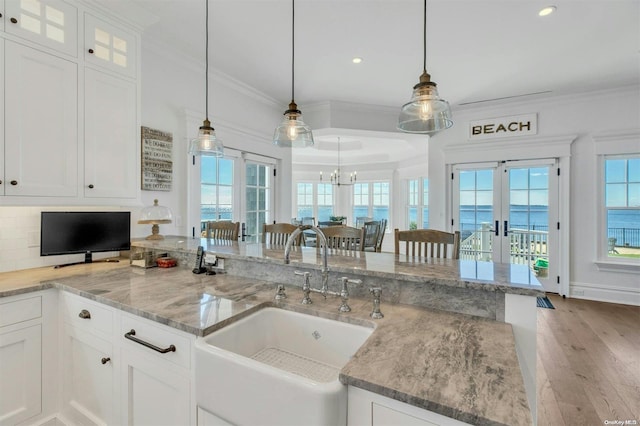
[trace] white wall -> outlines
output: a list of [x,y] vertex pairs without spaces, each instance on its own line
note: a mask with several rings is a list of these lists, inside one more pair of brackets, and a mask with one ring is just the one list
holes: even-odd
[[[445,147],[468,143],[470,153],[481,152],[483,142],[468,142],[468,121],[529,113],[538,113],[538,138],[576,134],[577,138],[571,146],[570,221],[570,296],[622,303],[640,304],[640,283],[637,278],[640,267],[627,272],[603,272],[596,267],[598,240],[598,187],[597,159],[593,136],[606,132],[629,129],[640,129],[639,87],[633,87],[613,91],[538,99],[526,102],[512,102],[454,111],[454,127],[433,137],[429,147],[430,209],[430,222],[435,228],[447,229],[447,206],[451,205],[446,189]],[[640,141],[636,141],[634,153],[640,152]]]

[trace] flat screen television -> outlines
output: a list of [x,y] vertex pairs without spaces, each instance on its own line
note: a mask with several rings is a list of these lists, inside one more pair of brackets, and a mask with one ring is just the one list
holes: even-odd
[[42,211],[41,216],[40,256],[62,255],[84,253],[85,257],[84,262],[78,262],[60,266],[65,266],[80,263],[92,263],[92,253],[128,250],[130,249],[130,212],[113,211],[109,212],[51,211]]

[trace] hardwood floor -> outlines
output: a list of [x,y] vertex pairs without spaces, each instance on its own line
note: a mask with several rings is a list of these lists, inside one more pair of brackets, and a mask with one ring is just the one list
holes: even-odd
[[556,309],[538,309],[537,360],[538,426],[558,426],[624,424],[640,425],[640,307],[564,298],[550,294],[550,299]]

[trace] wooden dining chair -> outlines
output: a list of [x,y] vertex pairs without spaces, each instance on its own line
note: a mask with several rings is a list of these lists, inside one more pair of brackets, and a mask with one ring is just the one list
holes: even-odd
[[330,249],[336,249],[348,251],[363,251],[364,235],[364,228],[357,228],[346,226],[332,226],[321,229],[326,238],[327,242],[327,247]]
[[[396,228],[394,232],[395,236],[395,255],[400,254],[400,243],[405,241],[405,254],[412,256],[438,258],[448,258],[459,259],[460,247],[460,232],[456,231],[452,233],[437,230],[425,229],[400,231]],[[450,255],[449,252],[449,246],[451,246]]]
[[362,229],[364,229],[364,235],[363,250],[369,249],[376,252],[377,243],[380,230],[380,221],[368,221],[363,223]]
[[361,217],[356,217],[356,221],[355,226],[357,228],[361,228],[363,225],[364,227],[365,222],[369,222],[375,220],[371,217],[365,217],[359,216]]
[[[290,235],[299,227],[292,224],[285,223],[267,224],[263,224],[262,237],[262,244],[279,245],[285,245]],[[293,244],[300,245],[302,234],[301,233]]]
[[229,240],[237,241],[238,239],[240,222],[222,221],[208,221],[206,224],[206,236],[208,239]]

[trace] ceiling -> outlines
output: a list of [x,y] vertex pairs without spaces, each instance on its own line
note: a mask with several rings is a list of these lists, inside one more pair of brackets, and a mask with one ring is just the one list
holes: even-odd
[[[438,86],[441,97],[449,101],[453,107],[495,99],[525,96],[542,92],[557,95],[640,84],[640,0],[429,0],[427,7],[427,69]],[[407,102],[422,70],[423,1],[417,0],[297,0],[296,5],[295,62],[295,100],[304,112],[304,105],[332,100],[398,107]],[[210,66],[256,88],[286,108],[291,97],[291,0],[210,0]],[[113,4],[134,4],[158,19],[144,31],[143,39],[170,46],[197,60],[204,60],[204,0],[108,0]],[[557,6],[555,13],[545,17],[538,16],[538,10],[550,4]],[[359,65],[351,62],[355,55],[364,59]]]

